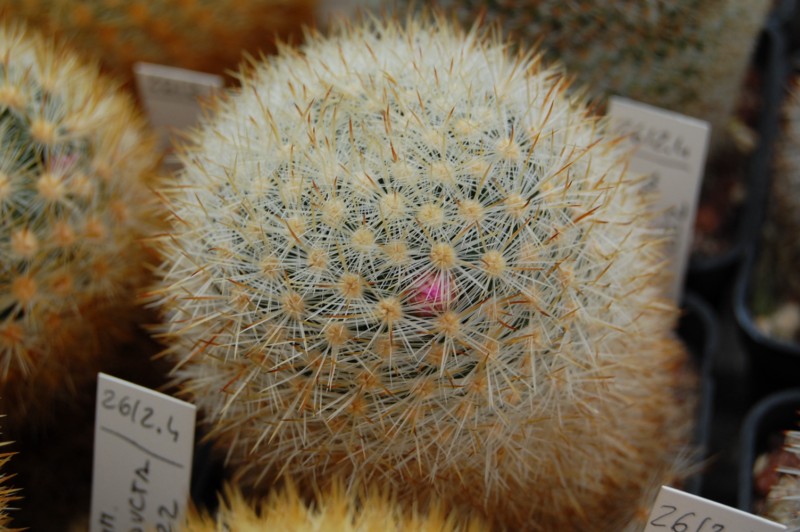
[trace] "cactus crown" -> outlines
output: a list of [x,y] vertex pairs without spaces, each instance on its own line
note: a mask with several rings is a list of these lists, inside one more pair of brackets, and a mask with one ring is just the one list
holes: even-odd
[[[509,55],[504,45],[477,30],[463,34],[442,20],[424,21],[362,23],[256,66],[240,91],[219,102],[216,115],[197,131],[184,157],[186,167],[170,196],[176,224],[164,242],[163,282],[156,292],[167,316],[165,334],[181,360],[177,374],[211,420],[243,474],[255,479],[284,472],[300,478],[345,473],[353,482],[380,478],[417,495],[428,488],[483,507],[508,505],[496,515],[536,515],[544,527],[588,503],[607,481],[626,485],[616,497],[637,499],[648,471],[662,469],[666,448],[676,440],[663,434],[670,407],[671,370],[682,351],[665,339],[669,325],[659,301],[659,250],[636,179],[626,173],[626,158],[582,104],[567,97],[564,73],[542,65],[537,55]],[[599,474],[585,461],[595,454],[608,465]],[[529,493],[536,483],[538,500],[521,502],[513,493]],[[603,518],[618,523],[621,509],[608,507]],[[634,447],[642,454],[636,461],[626,455]]]
[[[0,28],[0,171],[0,378],[2,394],[14,407],[8,422],[18,421],[28,406],[47,389],[68,389],[72,373],[66,371],[68,358],[74,358],[76,370],[98,353],[98,329],[118,330],[129,318],[109,312],[113,306],[132,307],[133,290],[145,280],[144,252],[138,240],[154,230],[157,220],[151,187],[155,182],[156,157],[153,144],[130,100],[115,93],[116,86],[98,76],[96,67],[82,63],[77,57],[15,25],[7,24]],[[42,373],[34,397],[21,377]],[[25,399],[15,393],[28,393]]]

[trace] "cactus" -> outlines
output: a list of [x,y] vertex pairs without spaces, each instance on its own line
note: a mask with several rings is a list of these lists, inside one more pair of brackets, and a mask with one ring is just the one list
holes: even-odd
[[[770,478],[774,475],[778,475],[774,483],[770,486],[765,498],[761,512],[764,517],[792,528],[800,527],[800,470],[796,466],[800,458],[800,431],[787,431],[782,449],[778,452],[783,456],[774,457],[769,461],[771,466],[777,466],[776,471],[765,473]],[[768,460],[765,458],[758,463],[762,464]]]
[[[2,472],[3,469],[14,453],[0,453],[0,531],[9,531],[13,529],[9,528],[11,519],[8,513],[9,508],[9,504],[19,499],[17,494],[18,490],[6,484],[10,476]],[[1,446],[7,445],[4,442]]]
[[22,18],[43,31],[68,38],[73,47],[86,55],[99,58],[103,66],[121,79],[131,80],[133,63],[143,61],[221,74],[238,66],[243,49],[253,53],[274,51],[276,39],[299,39],[301,25],[312,22],[312,0],[71,0],[7,0],[3,9],[8,15]]
[[[659,0],[642,3],[635,0],[579,0],[566,3],[556,0],[438,0],[438,5],[468,26],[480,18],[500,25],[503,30],[525,45],[540,43],[550,58],[560,61],[592,95],[603,98],[613,93],[709,121],[712,126],[713,146],[724,144],[749,60],[771,3],[767,0],[683,0],[677,1]],[[382,3],[378,0],[351,0],[343,5],[376,8]]]
[[161,215],[151,187],[157,182],[156,168],[159,162],[152,139],[129,98],[116,93],[116,84],[99,76],[95,66],[81,63],[73,54],[15,24],[0,26],[0,205],[0,396],[6,404],[9,428],[31,422],[48,412],[53,400],[71,398],[88,382],[93,382],[100,360],[114,340],[124,338],[131,330],[135,292],[147,279],[146,262],[152,255],[139,240],[158,229]]
[[150,297],[165,315],[161,333],[176,364],[176,377],[204,414],[242,485],[258,487],[284,475],[304,483],[342,476],[353,486],[378,482],[411,499],[441,498],[446,505],[477,508],[497,524],[515,529],[639,529],[638,517],[646,517],[652,487],[676,480],[675,460],[686,448],[691,421],[685,350],[671,334],[676,309],[663,298],[662,232],[651,227],[651,199],[642,194],[643,180],[626,172],[627,156],[582,101],[567,94],[567,75],[532,55],[510,55],[505,44],[477,29],[465,33],[440,18],[389,22],[369,21],[336,31],[329,40],[315,35],[301,51],[288,50],[244,76],[242,88],[220,99],[183,153],[185,168],[165,192],[176,223],[159,246],[165,259]]
[[351,532],[402,532],[406,531],[435,532],[472,532],[489,531],[487,525],[478,518],[449,513],[439,505],[433,504],[425,511],[414,510],[408,511],[399,504],[392,495],[374,491],[355,497],[340,483],[324,493],[317,492],[310,503],[301,495],[292,483],[278,491],[272,493],[257,506],[250,505],[238,490],[227,489],[225,499],[215,517],[191,514],[182,528],[188,532],[204,532],[276,530],[296,532],[310,531]]

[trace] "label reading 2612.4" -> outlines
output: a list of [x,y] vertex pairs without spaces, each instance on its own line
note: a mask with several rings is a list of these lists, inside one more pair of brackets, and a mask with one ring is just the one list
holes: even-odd
[[101,373],[98,378],[90,532],[143,532],[147,531],[166,532],[176,530],[184,511],[188,498],[190,483],[195,420],[195,406],[176,399]]

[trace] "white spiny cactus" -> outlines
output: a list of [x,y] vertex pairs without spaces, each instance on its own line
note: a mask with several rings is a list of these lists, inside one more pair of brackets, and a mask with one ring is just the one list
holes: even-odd
[[[770,490],[766,498],[763,515],[772,520],[790,527],[800,527],[800,469],[793,467],[780,467],[776,473],[780,475],[776,483]],[[787,431],[783,451],[793,454],[800,459],[800,431]]]
[[686,353],[671,334],[675,309],[660,297],[664,289],[659,232],[650,227],[650,203],[640,192],[641,179],[626,172],[627,156],[581,102],[567,97],[565,75],[529,55],[510,56],[503,44],[478,31],[463,33],[438,18],[433,22],[365,22],[256,66],[240,90],[217,102],[216,114],[197,130],[184,156],[185,169],[167,195],[176,223],[161,245],[166,258],[154,295],[166,317],[163,333],[177,362],[176,374],[213,427],[243,481],[253,484],[285,474],[302,482],[344,475],[352,483],[386,482],[404,496],[421,499],[433,494],[450,504],[477,507],[496,523],[514,528],[637,529],[640,510],[649,506],[650,487],[675,479],[674,460],[689,439],[688,397],[678,396]]

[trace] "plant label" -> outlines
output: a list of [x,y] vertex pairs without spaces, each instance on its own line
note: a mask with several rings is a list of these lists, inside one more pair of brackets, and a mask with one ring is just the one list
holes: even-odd
[[630,167],[633,172],[649,176],[646,188],[657,195],[657,209],[661,213],[660,224],[670,232],[672,237],[668,258],[671,263],[671,286],[668,295],[678,302],[681,293],[690,256],[694,224],[707,153],[710,127],[706,122],[623,98],[611,97],[608,112],[611,133],[626,136],[634,149]]
[[90,532],[143,532],[151,530],[162,532],[175,530],[182,519],[189,496],[195,425],[195,406],[137,385],[100,373],[98,377],[94,447],[94,455],[90,523]]
[[[208,99],[223,87],[223,80],[220,76],[184,69],[147,63],[136,63],[133,68],[139,97],[143,104],[150,122],[153,127],[160,135],[162,149],[169,149],[177,133],[193,126],[201,113],[203,100]],[[167,163],[173,165],[176,161],[167,155]]]
[[788,531],[785,526],[737,509],[665,486],[662,486],[649,516],[644,532],[761,532]]

